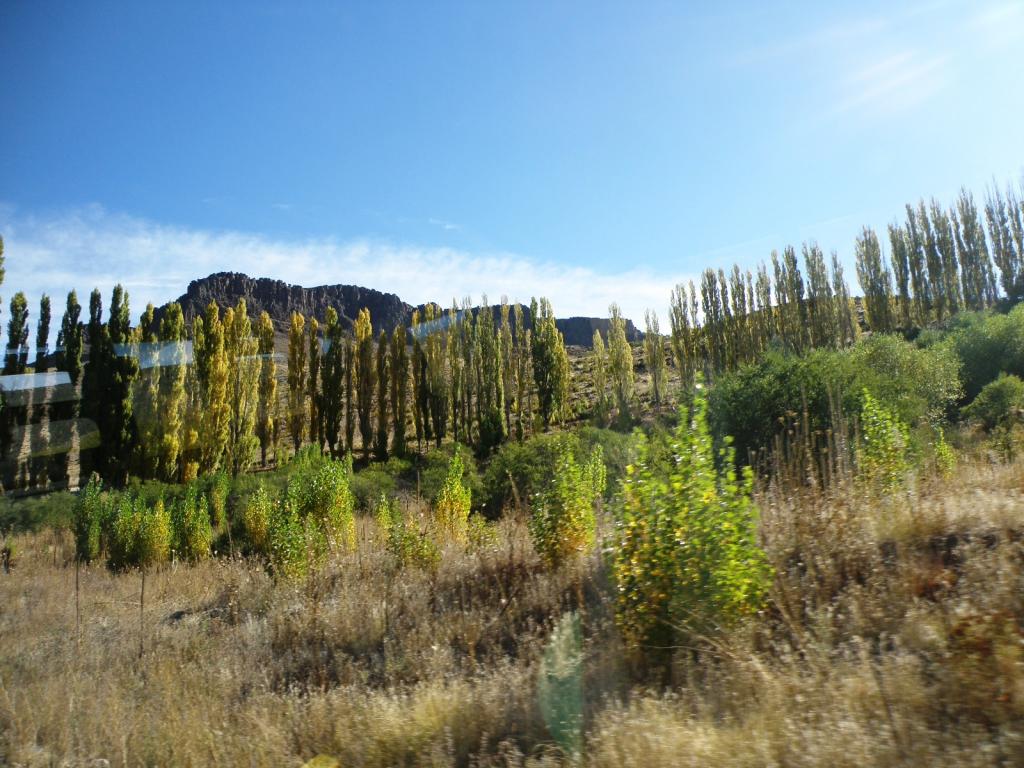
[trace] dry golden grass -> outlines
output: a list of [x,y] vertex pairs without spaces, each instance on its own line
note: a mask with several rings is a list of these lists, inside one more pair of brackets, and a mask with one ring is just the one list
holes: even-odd
[[0,764],[33,766],[146,765],[300,766],[317,755],[331,755],[343,766],[460,765],[496,766],[557,765],[571,762],[547,728],[538,682],[545,647],[560,616],[581,610],[584,764],[595,766],[1024,765],[1024,463],[1004,467],[972,461],[949,480],[928,480],[884,500],[847,487],[825,495],[763,490],[760,495],[764,542],[777,573],[770,607],[755,620],[678,653],[667,690],[626,664],[611,622],[612,589],[600,555],[558,572],[543,569],[520,522],[504,521],[494,550],[475,554],[450,546],[437,573],[397,569],[380,549],[372,521],[361,521],[358,551],[335,558],[315,580],[297,585],[275,584],[257,563],[220,561],[166,568],[147,576],[142,654],[139,658],[139,576],[86,567],[80,573],[81,629],[76,633],[73,546],[47,532],[18,539],[16,568],[0,578]]

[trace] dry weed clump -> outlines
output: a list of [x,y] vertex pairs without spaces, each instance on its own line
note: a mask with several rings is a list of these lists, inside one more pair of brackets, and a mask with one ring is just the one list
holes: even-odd
[[[649,688],[629,674],[612,620],[615,591],[608,577],[607,552],[551,569],[534,551],[525,523],[506,518],[485,547],[443,541],[436,568],[402,564],[383,544],[374,519],[359,519],[354,549],[336,551],[308,579],[276,581],[257,560],[227,559],[162,565],[147,575],[145,617],[140,630],[137,577],[91,564],[79,571],[81,623],[76,632],[74,542],[47,532],[17,538],[12,571],[0,575],[0,765],[67,765],[300,766],[317,755],[329,755],[344,766],[706,766],[1012,765],[1024,761],[1024,464],[999,465],[966,459],[952,476],[912,480],[886,496],[840,478],[827,487],[768,485],[757,490],[762,543],[775,574],[762,613],[674,653],[671,688]],[[552,636],[569,645],[552,652]]]

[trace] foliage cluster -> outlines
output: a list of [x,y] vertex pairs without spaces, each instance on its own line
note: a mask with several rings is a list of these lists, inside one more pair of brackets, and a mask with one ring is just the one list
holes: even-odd
[[564,438],[556,443],[556,459],[550,470],[549,479],[544,489],[535,495],[532,501],[529,528],[535,549],[548,564],[556,566],[581,553],[586,553],[594,544],[596,527],[595,506],[601,500],[606,484],[606,473],[600,446],[595,448],[584,464],[577,463],[572,447]]
[[725,625],[762,607],[770,581],[771,570],[756,537],[757,511],[751,499],[752,475],[749,468],[737,475],[730,446],[725,446],[716,455],[708,425],[706,400],[701,386],[695,392],[692,414],[682,413],[678,427],[666,442],[639,437],[638,462],[627,472],[618,513],[618,541],[612,559],[618,592],[617,617],[624,636],[629,644],[655,651],[676,645],[680,637],[708,632],[717,625]]

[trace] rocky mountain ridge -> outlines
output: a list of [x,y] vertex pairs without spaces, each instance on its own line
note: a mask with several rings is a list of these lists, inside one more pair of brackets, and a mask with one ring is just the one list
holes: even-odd
[[[322,322],[328,308],[332,307],[338,312],[342,327],[351,328],[361,308],[368,308],[376,331],[382,329],[390,333],[398,325],[410,325],[414,307],[396,295],[358,286],[341,284],[304,287],[268,278],[253,278],[241,273],[220,272],[192,281],[183,295],[177,299],[188,322],[201,313],[212,300],[222,308],[236,305],[239,299],[245,298],[250,317],[256,317],[263,311],[268,312],[278,333],[287,333],[291,314],[295,310],[307,317],[316,317]],[[568,346],[591,347],[594,330],[599,330],[607,338],[609,323],[607,318],[585,317],[569,317],[555,320]],[[625,324],[629,341],[639,341],[643,336],[628,319]],[[530,326],[529,307],[524,307],[525,321]],[[156,313],[158,321],[166,307],[161,307]]]

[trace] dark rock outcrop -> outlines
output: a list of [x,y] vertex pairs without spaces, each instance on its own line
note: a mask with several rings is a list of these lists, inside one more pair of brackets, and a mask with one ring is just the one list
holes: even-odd
[[[292,311],[298,311],[306,317],[316,317],[322,323],[328,308],[333,307],[338,313],[342,326],[350,330],[361,308],[369,309],[375,331],[385,330],[390,333],[398,325],[410,326],[414,308],[395,295],[353,285],[329,285],[306,288],[267,278],[253,278],[241,273],[220,272],[191,282],[186,292],[177,300],[188,323],[201,314],[212,300],[223,310],[236,305],[240,299],[245,299],[250,317],[256,318],[263,310],[269,314],[279,335],[287,333]],[[607,339],[609,320],[605,318],[573,317],[556,319],[556,324],[568,346],[590,347],[595,328]],[[626,325],[628,341],[634,342],[642,339],[642,335],[628,319]],[[524,324],[530,329],[532,322],[529,307],[523,306]],[[500,322],[500,306],[492,306],[496,328]],[[162,319],[166,306],[155,311],[157,324]]]
[[[603,338],[607,343],[610,324],[609,318],[581,317],[572,317],[568,318],[556,318],[556,326],[562,334],[566,345],[590,348],[592,344],[594,331],[599,330]],[[640,342],[644,336],[634,325],[631,320],[626,319],[626,335],[629,342]]]
[[332,307],[338,312],[342,327],[351,328],[360,310],[368,308],[375,328],[391,332],[395,326],[406,323],[413,309],[395,295],[353,285],[329,285],[306,288],[267,278],[251,278],[244,274],[221,272],[191,282],[186,292],[178,300],[187,321],[202,313],[211,301],[215,301],[222,309],[236,305],[239,299],[245,298],[250,317],[257,317],[263,310],[269,314],[278,332],[287,332],[292,311],[298,311],[307,317],[316,317],[322,322],[328,308]]

